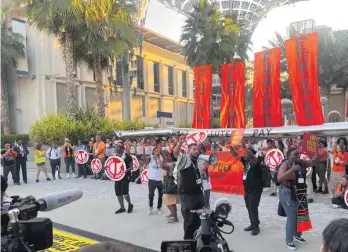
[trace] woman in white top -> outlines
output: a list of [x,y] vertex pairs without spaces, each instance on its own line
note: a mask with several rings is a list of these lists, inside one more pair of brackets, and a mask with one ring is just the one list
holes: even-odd
[[162,171],[164,162],[164,158],[162,154],[161,153],[161,149],[156,147],[153,150],[153,154],[148,157],[143,157],[144,163],[149,165],[148,166],[148,176],[149,182],[148,180],[149,196],[149,208],[148,212],[150,216],[153,212],[153,203],[155,190],[157,189],[158,193],[157,213],[162,214],[161,208],[162,208],[163,187],[162,178]]

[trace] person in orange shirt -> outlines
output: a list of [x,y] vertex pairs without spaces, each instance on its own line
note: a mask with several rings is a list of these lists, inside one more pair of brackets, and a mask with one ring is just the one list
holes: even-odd
[[345,174],[346,176],[345,167],[346,163],[344,160],[344,146],[339,144],[336,147],[332,152],[333,158],[333,163],[331,171],[329,187],[330,193],[330,198],[333,198],[334,193],[337,187],[340,183],[341,179]]
[[104,164],[106,160],[105,161],[106,154],[105,156],[106,147],[105,143],[101,140],[101,136],[102,135],[98,134],[96,136],[96,141],[93,146],[94,155],[93,156],[101,161],[102,165],[102,169],[98,174],[94,174],[94,177],[92,178],[98,179],[107,180],[107,178],[105,174]]
[[334,208],[338,208],[342,207],[343,208],[348,209],[348,207],[345,202],[344,200],[344,196],[346,192],[348,189],[348,175],[346,175],[341,178],[341,182],[338,186],[336,190],[335,196],[332,200],[332,207]]

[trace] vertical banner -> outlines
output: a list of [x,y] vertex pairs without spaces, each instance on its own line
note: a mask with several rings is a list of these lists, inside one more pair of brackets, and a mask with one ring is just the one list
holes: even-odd
[[211,120],[210,116],[211,112],[211,107],[212,75],[212,65],[201,65],[203,66],[198,66],[194,68],[195,82],[195,96],[194,115],[192,124],[192,128],[206,129],[211,128]]
[[221,77],[222,75],[221,83],[222,87],[221,96],[220,121],[220,128],[245,128],[246,124],[245,113],[245,99],[244,95],[245,75],[245,66],[244,62],[236,62],[222,65],[221,70]]
[[253,101],[253,128],[274,127],[278,127],[283,125],[282,116],[280,85],[280,72],[281,48],[275,48],[269,50],[263,51],[255,54],[254,69]]
[[289,74],[291,91],[292,95],[295,115],[298,126],[320,125],[324,123],[324,119],[320,99],[318,80],[318,33],[312,33],[290,39],[285,42],[286,52]]

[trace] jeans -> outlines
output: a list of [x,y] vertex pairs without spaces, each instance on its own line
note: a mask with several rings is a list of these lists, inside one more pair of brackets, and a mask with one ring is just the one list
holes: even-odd
[[13,165],[11,165],[7,166],[3,165],[3,174],[5,175],[3,175],[6,180],[7,182],[8,180],[8,176],[11,171],[13,182],[16,183],[17,183],[16,171],[16,167],[14,163]]
[[247,191],[244,196],[246,207],[248,211],[250,221],[251,225],[255,227],[259,226],[260,223],[258,213],[258,207],[260,202],[261,196],[263,189],[262,187],[258,188],[255,188],[251,191]]
[[22,174],[24,183],[25,182],[27,182],[27,171],[26,162],[27,162],[25,158],[17,158],[16,161],[16,177],[17,181],[15,182],[20,182],[20,169],[22,169]]
[[153,207],[154,195],[156,188],[158,191],[158,198],[157,209],[161,209],[162,205],[163,189],[163,185],[162,181],[149,180],[148,184],[149,192],[149,207]]
[[61,160],[59,159],[51,159],[50,162],[51,169],[53,178],[56,178],[56,174],[59,179],[60,177],[60,172],[61,164]]
[[204,196],[205,206],[206,208],[210,208],[210,190],[204,190]]
[[64,159],[66,167],[66,173],[69,174],[69,169],[70,171],[69,167],[71,166],[72,170],[72,173],[75,173],[75,162],[74,158],[70,157],[65,157]]
[[291,199],[291,190],[285,186],[281,185],[279,188],[279,199],[282,205],[287,217],[286,226],[286,243],[291,243],[293,242],[293,238],[295,235],[300,237],[302,235],[299,233],[297,233],[297,202]]
[[87,165],[85,164],[78,164],[78,170],[79,168],[78,172],[78,176],[81,177],[83,175],[85,178],[87,174]]

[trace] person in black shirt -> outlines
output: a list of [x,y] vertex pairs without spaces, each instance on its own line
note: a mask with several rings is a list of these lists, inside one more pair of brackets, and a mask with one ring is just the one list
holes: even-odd
[[10,144],[8,142],[4,144],[5,149],[1,151],[1,157],[2,161],[4,178],[5,178],[7,182],[8,178],[8,176],[11,171],[13,181],[15,185],[20,185],[19,181],[16,176],[16,170],[15,159],[18,154],[18,153],[13,150]]
[[192,210],[202,209],[205,203],[204,199],[202,181],[202,177],[198,167],[199,148],[196,144],[192,144],[188,146],[189,154],[187,156],[181,153],[181,145],[185,142],[186,136],[181,136],[178,143],[175,147],[173,154],[174,158],[177,159],[176,165],[174,169],[173,176],[177,179],[179,186],[179,192],[181,203],[181,211],[183,216],[184,222],[184,239],[193,239],[195,231],[199,228],[201,223],[199,215],[189,212]]
[[18,153],[17,157],[16,158],[16,175],[17,183],[20,183],[20,169],[22,169],[23,180],[26,185],[27,181],[27,165],[26,167],[27,160],[27,156],[29,153],[28,149],[27,148],[22,142],[22,140],[18,140],[17,143],[18,144],[14,147],[14,151]]
[[125,198],[128,204],[128,208],[127,212],[130,213],[133,211],[133,207],[134,207],[131,201],[129,194],[129,185],[131,177],[131,171],[133,167],[132,161],[132,157],[127,153],[124,150],[124,145],[123,141],[119,140],[115,142],[115,155],[120,158],[123,159],[126,165],[126,173],[124,177],[119,181],[115,181],[114,187],[117,198],[120,205],[120,209],[115,212],[115,214],[118,214],[126,212],[126,210],[124,204],[124,200]]
[[245,156],[240,156],[234,148],[235,147],[231,147],[230,149],[233,156],[242,162],[244,170],[243,180],[244,188],[244,196],[246,207],[247,208],[251,225],[243,229],[246,231],[251,231],[251,235],[257,235],[260,231],[259,225],[260,223],[258,213],[258,208],[262,193],[263,189],[261,177],[262,177],[261,171],[260,160],[257,159],[254,154],[253,151],[248,148],[245,148]]

